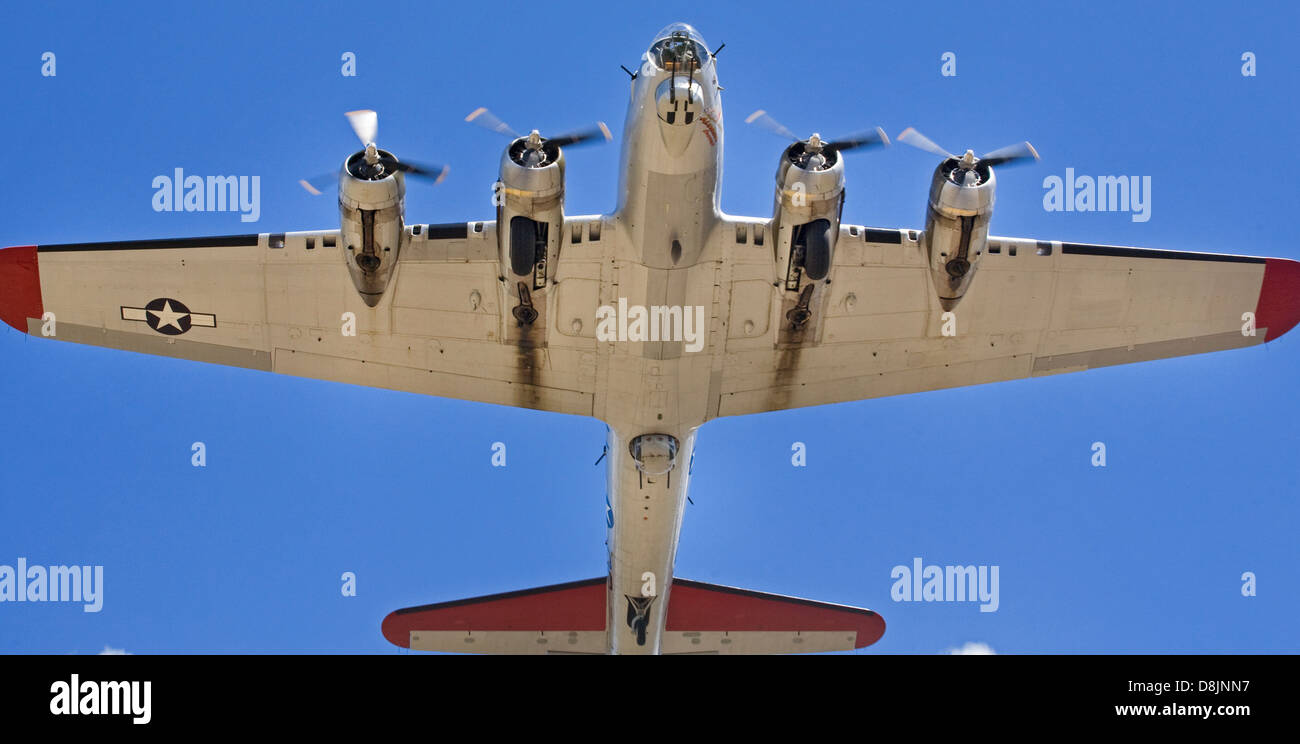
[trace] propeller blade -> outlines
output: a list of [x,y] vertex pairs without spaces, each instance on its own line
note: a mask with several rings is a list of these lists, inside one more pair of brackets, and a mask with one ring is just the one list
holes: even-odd
[[520,136],[518,133],[484,107],[480,107],[469,114],[465,119],[466,122],[470,122],[494,132],[516,138]]
[[948,158],[956,158],[956,156],[941,147],[912,127],[909,127],[896,138],[897,141],[928,152]]
[[849,137],[838,139],[823,146],[823,150],[834,152],[845,152],[864,147],[879,145],[887,146],[891,144],[883,129],[877,127],[873,131],[865,132]]
[[376,141],[377,131],[377,113],[372,110],[358,110],[345,113],[354,132],[363,145],[367,145]]
[[449,171],[449,167],[445,165],[429,164],[423,164],[410,161],[400,161],[390,158],[381,158],[381,162],[386,170],[403,172],[409,176],[430,180],[436,185],[444,180]]
[[558,147],[570,147],[595,140],[612,141],[612,135],[605,123],[597,121],[596,127],[582,131],[559,136],[552,138],[548,138],[548,142]]
[[1039,155],[1035,149],[1028,141],[995,150],[981,157],[980,161],[989,166],[1000,165],[1006,165],[1027,160],[1039,160]]
[[797,142],[801,140],[791,131],[768,114],[765,110],[759,109],[750,114],[744,121],[748,124],[754,124],[774,134]]
[[328,174],[319,175],[309,179],[300,179],[298,183],[307,191],[314,196],[319,195],[325,191],[336,189],[339,177],[339,173],[335,171]]

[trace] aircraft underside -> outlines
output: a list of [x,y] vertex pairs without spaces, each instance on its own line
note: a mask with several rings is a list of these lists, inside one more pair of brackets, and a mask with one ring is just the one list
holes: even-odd
[[1000,237],[989,233],[998,168],[1039,157],[1027,141],[982,155],[951,153],[910,128],[896,139],[938,155],[920,228],[881,228],[843,222],[846,154],[890,142],[881,129],[836,139],[795,136],[761,110],[746,119],[791,139],[778,158],[770,216],[726,216],[718,207],[724,128],[716,54],[691,27],[675,23],[656,36],[631,79],[616,209],[608,215],[566,215],[564,148],[613,138],[605,124],[569,135],[521,134],[482,108],[466,118],[511,138],[502,154],[494,218],[436,224],[406,223],[405,179],[442,180],[448,168],[405,161],[379,146],[375,111],[348,112],[361,145],[327,181],[338,183],[338,229],[158,240],[17,246],[0,250],[0,320],[32,336],[422,394],[597,418],[607,423],[607,575],[596,578],[397,610],[383,619],[382,634],[396,646],[420,650],[486,653],[771,653],[851,650],[872,644],[884,634],[884,620],[873,611],[677,578],[674,566],[698,427],[711,419],[1012,380],[1261,344],[1287,333],[1300,319],[1300,263],[1283,259]]

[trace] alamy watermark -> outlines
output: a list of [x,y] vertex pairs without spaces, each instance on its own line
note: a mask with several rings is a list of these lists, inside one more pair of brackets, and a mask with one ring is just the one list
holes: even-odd
[[239,212],[241,222],[257,222],[260,218],[260,176],[211,176],[185,175],[182,168],[175,168],[172,176],[160,175],[153,179],[152,186],[155,190],[152,200],[152,207],[155,212],[183,211],[188,212]]
[[36,565],[28,566],[26,558],[18,557],[16,566],[0,565],[0,602],[83,602],[83,611],[87,613],[98,613],[103,607],[103,566],[52,566]]
[[617,307],[602,304],[597,310],[596,339],[602,342],[627,341],[635,342],[680,341],[685,343],[684,349],[688,352],[698,352],[704,348],[705,307],[701,306],[656,306],[628,305],[627,298],[619,298]]
[[68,681],[56,681],[49,687],[52,695],[49,707],[51,715],[113,715],[132,716],[132,724],[148,724],[151,720],[151,681],[119,681],[81,680],[78,674],[73,673]]
[[1045,177],[1042,184],[1046,192],[1043,197],[1043,208],[1049,212],[1131,212],[1131,222],[1146,223],[1151,218],[1151,176],[1105,176],[1095,177],[1084,175],[1076,176],[1073,168],[1066,168],[1064,179],[1055,175]]
[[921,557],[915,557],[911,566],[899,565],[893,568],[890,575],[895,581],[891,590],[891,597],[896,602],[980,602],[980,613],[996,612],[1000,604],[999,587],[999,566],[954,566],[924,565]]

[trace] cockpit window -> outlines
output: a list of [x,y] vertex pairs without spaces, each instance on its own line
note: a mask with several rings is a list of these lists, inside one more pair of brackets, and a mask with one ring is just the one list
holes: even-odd
[[650,56],[655,65],[667,71],[686,72],[699,71],[709,57],[707,45],[695,29],[687,24],[678,23],[668,26],[655,36],[656,40],[650,48]]

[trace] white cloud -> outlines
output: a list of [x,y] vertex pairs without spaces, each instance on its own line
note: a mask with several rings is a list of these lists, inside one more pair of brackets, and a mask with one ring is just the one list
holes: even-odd
[[988,643],[979,642],[967,642],[959,648],[949,648],[946,653],[953,655],[996,655],[996,653]]
[[105,645],[104,649],[97,655],[131,655],[123,649],[113,648]]

